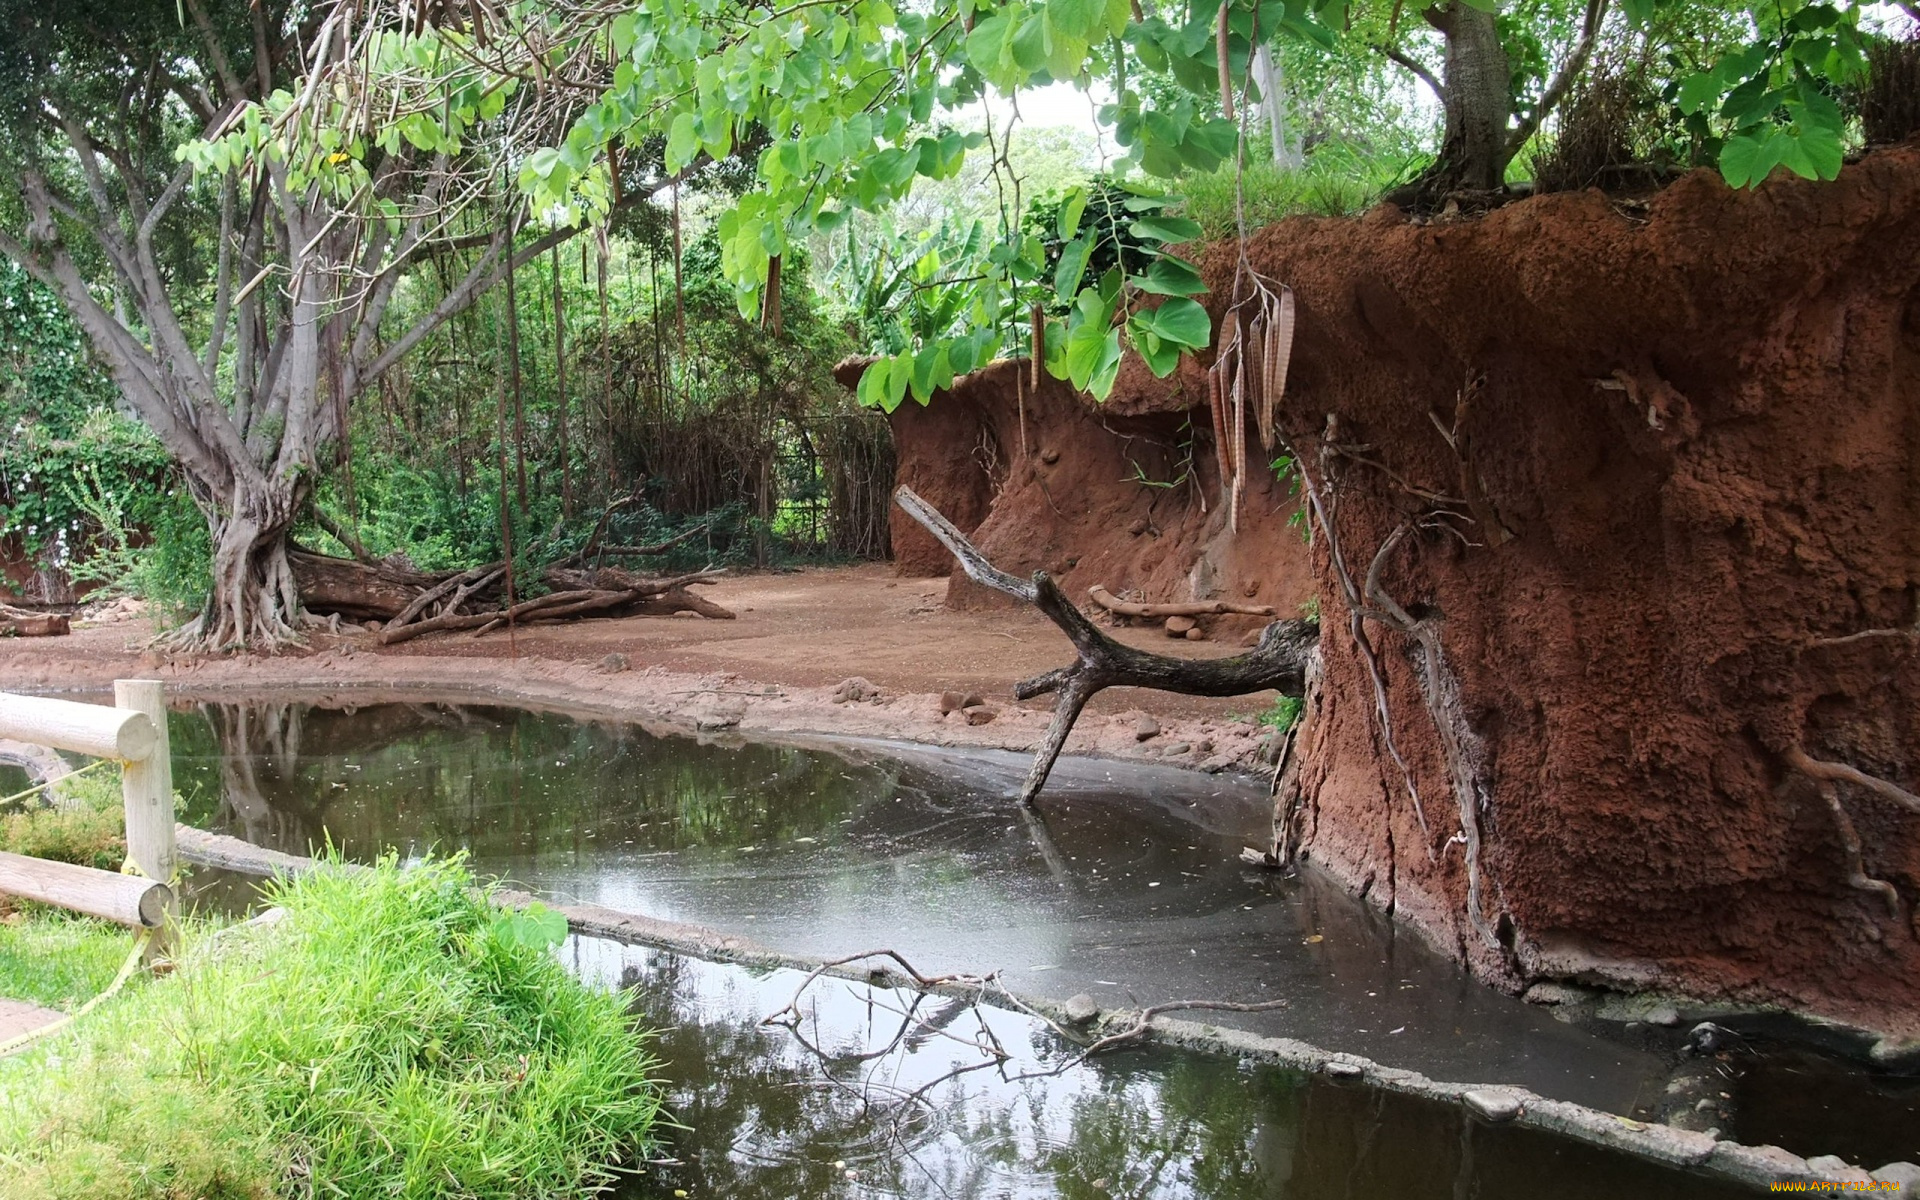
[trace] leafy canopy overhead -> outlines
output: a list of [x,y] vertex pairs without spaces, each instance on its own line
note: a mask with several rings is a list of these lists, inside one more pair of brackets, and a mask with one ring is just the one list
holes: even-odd
[[[451,151],[489,129],[514,94],[515,143],[538,147],[502,157],[534,211],[554,223],[602,222],[621,202],[621,158],[644,148],[676,176],[730,157],[752,162],[755,182],[718,217],[722,273],[750,315],[795,247],[900,201],[922,180],[953,180],[970,152],[1005,163],[1010,97],[1031,86],[1067,81],[1109,97],[1099,113],[1124,152],[1118,165],[1124,220],[1085,221],[1088,187],[1059,202],[1050,238],[1026,222],[1017,178],[1000,196],[998,227],[945,239],[946,255],[921,256],[907,288],[944,288],[936,320],[867,371],[861,398],[890,409],[910,394],[923,403],[960,373],[1034,337],[1052,374],[1103,396],[1128,345],[1162,376],[1212,336],[1197,270],[1168,249],[1199,236],[1199,227],[1167,212],[1174,199],[1151,181],[1222,168],[1244,146],[1254,47],[1280,38],[1329,51],[1398,27],[1401,5],[1387,19],[1339,0],[1238,0],[1143,4],[1135,0],[961,0],[954,5],[857,0],[663,0],[564,7],[528,0],[501,5],[388,3],[328,22],[345,50],[320,73],[250,109],[226,133],[189,151],[214,166],[278,155],[344,199],[365,188],[369,146]],[[1826,179],[1838,171],[1844,134],[1833,92],[1856,75],[1862,58],[1858,6],[1768,1],[1734,15],[1748,41],[1689,73],[1670,98],[1712,146],[1730,183],[1758,183],[1774,165]],[[1546,45],[1569,18],[1551,3],[1519,5],[1503,16],[1520,71],[1544,72]],[[1639,30],[1697,0],[1620,0],[1624,23]],[[1124,235],[1142,252],[1095,273],[1098,243]],[[1588,32],[1605,22],[1610,0],[1587,0]],[[954,113],[983,111],[986,130],[959,130]],[[1448,0],[1492,12],[1500,0]]]

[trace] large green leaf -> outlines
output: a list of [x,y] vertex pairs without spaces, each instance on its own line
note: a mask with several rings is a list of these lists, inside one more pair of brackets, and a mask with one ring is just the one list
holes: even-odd
[[1195,240],[1203,236],[1203,229],[1197,222],[1184,218],[1157,213],[1138,217],[1131,223],[1131,231],[1135,237],[1145,240],[1155,240],[1168,243],[1182,243]]
[[1205,293],[1208,288],[1195,266],[1183,259],[1163,251],[1153,259],[1146,274],[1132,276],[1130,282],[1140,290],[1153,294],[1172,296],[1191,296]]
[[1176,297],[1165,300],[1158,308],[1139,314],[1143,324],[1164,341],[1188,348],[1203,348],[1209,344],[1211,336],[1211,319],[1205,308],[1191,299]]
[[1093,240],[1089,237],[1081,237],[1067,243],[1062,249],[1054,280],[1056,294],[1063,297],[1076,296],[1089,258],[1093,248]]

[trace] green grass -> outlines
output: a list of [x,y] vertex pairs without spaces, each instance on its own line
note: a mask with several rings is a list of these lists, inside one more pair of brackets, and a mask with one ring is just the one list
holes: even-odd
[[125,929],[103,922],[53,911],[18,913],[0,920],[0,997],[28,1001],[48,1007],[70,1009],[100,993],[109,984],[134,945],[132,935]]
[[[1411,179],[1426,162],[1421,158],[1368,154],[1339,142],[1329,142],[1313,150],[1299,170],[1280,169],[1268,158],[1249,155],[1239,193],[1244,199],[1247,232],[1294,215],[1344,216],[1365,212],[1388,190]],[[1181,213],[1202,225],[1207,241],[1232,237],[1238,229],[1235,172],[1231,162],[1214,173],[1183,178],[1178,185],[1186,200]]]
[[[110,982],[132,947],[132,935],[121,927],[37,905],[0,900],[0,997],[69,1009],[100,993]],[[110,770],[73,779],[63,790],[71,808],[37,808],[0,817],[0,849],[15,853],[114,870],[124,859],[123,807],[117,775]]]
[[658,1106],[649,1060],[619,995],[583,986],[553,957],[554,920],[500,912],[471,892],[472,878],[459,862],[436,862],[403,871],[390,859],[368,875],[322,872],[275,888],[272,898],[288,915],[275,925],[188,929],[173,975],[132,986],[70,1031],[0,1065],[0,1197],[129,1200],[282,1196],[519,1198],[579,1195],[610,1179],[609,1165],[645,1146]]

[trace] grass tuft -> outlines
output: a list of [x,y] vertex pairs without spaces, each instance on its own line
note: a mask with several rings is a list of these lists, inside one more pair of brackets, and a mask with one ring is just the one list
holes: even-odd
[[644,1146],[658,1107],[651,1069],[620,995],[587,988],[555,959],[547,925],[495,909],[471,891],[473,880],[462,863],[441,861],[401,871],[391,858],[367,875],[322,871],[275,887],[270,900],[287,910],[279,924],[190,931],[174,975],[129,990],[71,1032],[0,1066],[0,1196],[116,1200],[287,1195],[504,1198],[575,1196],[612,1181],[611,1164]]

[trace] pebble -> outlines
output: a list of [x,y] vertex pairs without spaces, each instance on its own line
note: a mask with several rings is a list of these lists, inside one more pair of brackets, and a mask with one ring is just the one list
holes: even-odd
[[1357,1064],[1342,1060],[1333,1060],[1325,1064],[1324,1073],[1333,1078],[1340,1079],[1356,1079],[1364,1076],[1364,1068]]
[[1646,1014],[1645,1019],[1650,1024],[1666,1027],[1673,1027],[1679,1025],[1680,1017],[1675,1007],[1671,1005],[1657,1005]]
[[1099,1012],[1098,1005],[1090,994],[1081,992],[1068,999],[1065,1005],[1065,1016],[1068,1023],[1081,1026],[1092,1020]]
[[600,661],[597,668],[598,673],[609,674],[624,672],[630,668],[630,662],[624,654],[615,652],[605,655]]
[[1161,731],[1160,725],[1152,716],[1142,714],[1135,722],[1133,734],[1136,741],[1146,741],[1158,735]]
[[1164,754],[1168,756],[1174,756],[1183,755],[1189,753],[1192,748],[1189,743],[1182,741],[1173,743],[1165,747]]
[[1462,1096],[1462,1101],[1469,1111],[1484,1120],[1495,1123],[1508,1122],[1518,1117],[1524,1107],[1523,1097],[1511,1090],[1499,1088],[1479,1088],[1466,1091]]
[[998,715],[998,709],[982,704],[974,704],[963,709],[966,723],[971,726],[978,726],[987,724],[995,720]]

